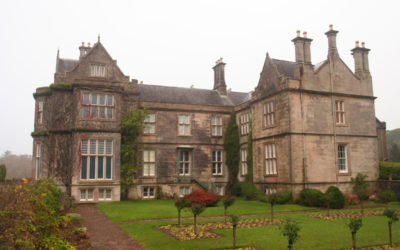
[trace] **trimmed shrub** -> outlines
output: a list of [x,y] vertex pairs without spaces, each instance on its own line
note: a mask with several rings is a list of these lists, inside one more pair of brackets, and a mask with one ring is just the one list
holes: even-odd
[[333,209],[340,209],[344,207],[345,203],[345,198],[342,192],[338,188],[334,186],[330,186],[326,192],[325,193],[325,198],[328,203],[329,201],[329,207]]
[[400,180],[400,163],[398,162],[380,162],[380,166],[379,179],[384,180],[389,180],[390,176],[392,179],[393,180]]
[[282,192],[279,192],[276,194],[277,196],[276,204],[282,204],[291,203],[292,201],[292,192],[290,191],[286,191]]
[[264,194],[259,190],[256,187],[253,183],[247,182],[241,182],[235,184],[232,190],[233,190],[234,195],[237,196],[245,198],[247,200],[262,200],[264,196]]
[[375,201],[381,203],[386,203],[394,201],[397,201],[397,197],[396,195],[393,191],[389,190],[381,190],[378,192],[377,199],[376,197]]
[[350,205],[356,205],[360,204],[360,201],[359,197],[355,194],[349,194],[345,195],[346,204],[347,206]]
[[212,192],[208,192],[203,190],[196,190],[187,195],[185,195],[185,197],[189,205],[191,205],[195,203],[198,204],[200,204],[207,207],[211,206],[215,206],[218,202],[219,201],[219,197],[216,193]]
[[302,205],[306,206],[323,207],[325,204],[325,200],[324,195],[320,190],[314,189],[305,189],[300,192],[299,203]]

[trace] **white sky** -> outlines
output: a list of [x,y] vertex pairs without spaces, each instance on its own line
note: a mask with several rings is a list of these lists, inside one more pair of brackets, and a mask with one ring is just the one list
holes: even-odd
[[376,116],[387,123],[387,129],[400,128],[400,84],[398,74],[400,67],[400,30],[399,1],[322,1],[235,1],[231,0],[165,1],[29,1],[1,0],[0,8],[0,155],[7,149],[17,154],[31,154],[34,116],[34,100],[32,94],[37,87],[50,85],[53,81],[57,49],[60,48],[60,57],[77,59],[79,55],[78,48],[82,41],[94,43],[100,33],[102,43],[125,74],[149,84],[189,87],[192,83],[197,88],[211,89],[214,85],[212,68],[219,57],[223,57],[226,64],[226,83],[234,91],[251,91],[256,87],[267,51],[274,58],[294,61],[294,47],[291,41],[296,35],[296,30],[307,31],[310,38],[314,39],[311,46],[312,63],[318,63],[327,57],[327,40],[325,34],[330,23],[338,31],[337,44],[340,56],[354,70],[354,63],[350,51],[354,46],[354,40],[366,41],[366,47],[371,49],[369,58],[376,99]]

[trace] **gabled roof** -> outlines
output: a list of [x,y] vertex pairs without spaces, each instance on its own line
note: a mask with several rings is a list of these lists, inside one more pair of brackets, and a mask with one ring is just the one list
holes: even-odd
[[144,101],[148,101],[166,103],[189,104],[205,105],[226,106],[234,106],[249,100],[250,97],[248,93],[236,92],[229,92],[226,96],[220,95],[217,90],[211,90],[190,88],[176,87],[171,87],[155,85],[140,84],[138,85],[139,89],[140,99]]
[[276,59],[271,58],[272,61],[276,66],[279,73],[279,74],[283,75],[287,77],[293,78],[294,76],[294,72],[296,64],[295,62],[288,61]]
[[56,66],[57,70],[57,73],[61,73],[64,74],[66,72],[71,70],[78,62],[78,60],[68,59],[61,59],[61,57],[58,61],[58,65]]

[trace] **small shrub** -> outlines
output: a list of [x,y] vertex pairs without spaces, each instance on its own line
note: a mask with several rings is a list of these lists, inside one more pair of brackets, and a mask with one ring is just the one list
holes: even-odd
[[306,206],[323,207],[325,204],[325,200],[324,195],[320,190],[314,189],[305,189],[300,192],[299,203],[302,205]]
[[204,191],[205,190],[196,190],[187,195],[185,195],[185,197],[189,205],[192,205],[193,203],[202,204],[202,205],[207,207],[211,206],[215,206],[218,202],[219,201],[219,197],[216,193]]
[[360,200],[356,194],[347,194],[348,195],[345,195],[346,203],[347,207],[349,205],[356,205],[360,204]]
[[287,238],[288,242],[288,247],[289,249],[293,249],[293,244],[298,240],[299,236],[300,227],[295,223],[288,221],[289,222],[282,227],[280,229],[284,237],[285,236]]
[[329,207],[333,209],[340,209],[344,207],[345,203],[345,198],[342,192],[338,188],[334,186],[330,186],[326,192],[325,194],[325,198],[329,203]]
[[235,184],[235,185],[232,190],[233,190],[234,195],[237,196],[245,198],[247,200],[261,200],[264,195],[253,183],[247,182],[242,182]]
[[290,191],[286,191],[282,192],[279,192],[276,194],[277,196],[276,204],[284,204],[291,203],[292,201],[292,192]]
[[397,201],[397,198],[395,194],[392,190],[381,190],[378,192],[377,199],[376,197],[375,201],[381,203],[386,203],[394,201]]

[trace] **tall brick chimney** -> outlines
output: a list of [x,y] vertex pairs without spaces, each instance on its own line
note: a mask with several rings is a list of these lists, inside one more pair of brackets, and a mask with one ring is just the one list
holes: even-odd
[[355,68],[355,74],[359,76],[360,76],[364,73],[370,74],[369,73],[369,65],[368,54],[370,50],[371,49],[365,48],[365,44],[363,41],[361,47],[359,47],[359,41],[356,41],[355,48],[352,49],[352,54],[354,58]]
[[78,58],[82,58],[85,54],[86,56],[86,54],[90,48],[90,43],[88,43],[88,46],[85,46],[83,41],[82,44],[79,48],[80,52],[80,57]]
[[218,91],[221,95],[226,95],[226,86],[224,72],[224,68],[226,64],[223,62],[222,58],[221,58],[216,61],[216,65],[213,67],[214,73],[214,87],[213,89]]
[[333,30],[333,24],[329,25],[329,31],[324,34],[327,35],[328,39],[328,56],[339,56],[336,44],[336,34],[339,32],[335,30]]
[[292,39],[293,44],[294,42],[295,50],[295,57],[296,63],[300,63],[309,64],[311,65],[311,50],[310,46],[311,46],[312,39],[307,38],[307,32],[303,32],[303,37],[300,36],[300,32],[298,29],[296,38]]

